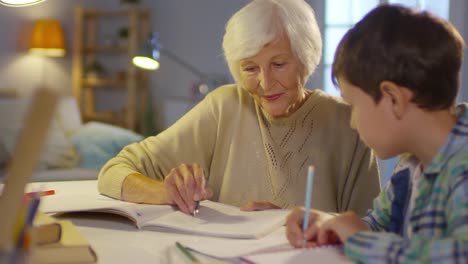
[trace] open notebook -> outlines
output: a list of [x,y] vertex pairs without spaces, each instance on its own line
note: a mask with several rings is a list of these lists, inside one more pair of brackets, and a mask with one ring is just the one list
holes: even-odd
[[[221,261],[216,263],[233,263],[237,264],[252,263],[326,263],[353,263],[345,257],[342,246],[324,246],[306,249],[298,249],[293,247],[288,241],[285,235],[285,226],[260,239],[255,240],[211,239],[209,240],[201,238],[186,238],[179,240],[181,244],[203,263],[214,263],[213,261]],[[180,250],[174,245],[167,248],[167,263],[190,263],[184,254],[180,254]]]
[[46,213],[55,213],[78,212],[87,211],[112,213],[124,216],[132,220],[138,228],[153,229],[160,231],[179,232],[208,236],[231,238],[253,239],[262,237],[283,225],[288,212],[287,210],[269,210],[248,212],[242,211],[237,207],[220,203],[209,201],[204,201],[200,203],[200,213],[196,216],[187,215],[169,205],[154,205],[130,203],[110,198],[99,194],[97,191],[96,181],[88,181],[89,186],[83,186],[83,191],[80,193],[57,193],[54,195],[43,197],[40,209]]
[[345,263],[354,263],[344,255],[342,246],[323,246],[321,247],[305,249],[297,249],[286,251],[282,251],[259,254],[252,255],[250,256],[246,256],[245,259],[252,262],[257,264],[284,263],[304,264],[323,263],[332,263],[336,264]]
[[18,136],[15,148],[14,155],[11,160],[7,175],[4,181],[4,186],[0,200],[0,212],[2,212],[2,219],[0,222],[0,250],[8,251],[13,247],[12,234],[17,215],[20,209],[26,185],[30,179],[39,158],[42,147],[46,139],[47,132],[57,104],[59,96],[59,91],[45,88],[42,88],[37,90],[33,98],[31,106],[25,118],[25,123]]

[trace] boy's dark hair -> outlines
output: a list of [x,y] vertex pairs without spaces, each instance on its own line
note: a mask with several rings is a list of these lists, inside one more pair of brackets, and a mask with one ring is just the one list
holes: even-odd
[[459,84],[459,73],[463,58],[464,41],[458,32],[450,23],[432,15],[426,12],[419,12],[397,5],[381,5],[370,12],[359,22],[345,34],[336,51],[332,68],[332,82],[338,86],[338,78],[343,78],[353,85],[358,87],[371,96],[377,104],[382,96],[379,86],[382,81],[391,81],[412,91],[414,95],[412,101],[420,107],[429,110],[446,109],[452,106],[455,102]]

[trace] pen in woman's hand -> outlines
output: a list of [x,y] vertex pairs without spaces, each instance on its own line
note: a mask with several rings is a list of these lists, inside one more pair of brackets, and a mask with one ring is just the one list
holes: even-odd
[[194,164],[194,176],[196,184],[196,193],[194,199],[194,203],[195,203],[193,212],[192,213],[193,216],[197,216],[199,213],[200,201],[206,198],[206,189],[205,191],[206,185],[206,181],[203,169],[197,164]]
[[192,214],[193,216],[197,216],[199,213],[199,209],[200,201],[195,201],[195,205],[194,210]]

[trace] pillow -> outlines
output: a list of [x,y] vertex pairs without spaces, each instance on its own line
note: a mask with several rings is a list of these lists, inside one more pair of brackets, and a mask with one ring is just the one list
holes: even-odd
[[75,133],[79,129],[84,125],[82,124],[81,115],[78,105],[75,98],[71,96],[64,96],[60,101],[57,107],[57,113],[58,119],[65,133],[68,137]]
[[[63,129],[60,125],[55,115],[49,127],[47,139],[44,145],[43,150],[39,159],[39,168],[64,168],[73,167],[77,165],[79,158],[78,154],[70,140],[67,138]],[[24,120],[30,105],[30,98],[0,97],[0,117],[2,121],[0,124],[0,145],[2,145],[10,158],[12,157],[16,143],[17,137],[23,126]]]
[[83,168],[96,169],[100,169],[107,161],[115,156],[126,146],[126,145],[143,140],[143,136],[123,128],[98,122],[88,122],[70,138],[81,156],[80,164],[79,166]]

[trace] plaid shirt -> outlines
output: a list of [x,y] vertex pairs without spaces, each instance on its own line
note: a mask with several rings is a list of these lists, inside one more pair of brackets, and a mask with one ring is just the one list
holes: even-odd
[[419,162],[414,156],[402,157],[390,181],[382,192],[374,201],[373,207],[363,219],[373,231],[359,232],[349,237],[345,244],[345,252],[348,257],[359,262],[374,263],[468,263],[468,103],[457,106],[457,121],[446,142],[424,171],[418,186],[418,191],[413,210],[410,213],[409,225],[412,231],[412,236],[409,240],[402,236],[405,210],[408,205],[411,188],[411,175]]

